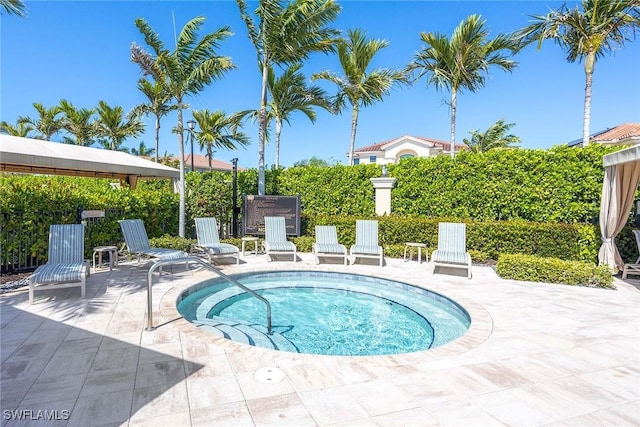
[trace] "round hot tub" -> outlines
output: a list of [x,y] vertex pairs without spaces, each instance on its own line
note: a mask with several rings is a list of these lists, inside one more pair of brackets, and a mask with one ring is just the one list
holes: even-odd
[[440,294],[401,282],[361,275],[308,271],[277,271],[239,274],[232,277],[267,300],[272,307],[272,333],[267,332],[267,307],[262,300],[223,279],[213,279],[190,287],[179,295],[177,309],[184,318],[200,328],[218,336],[246,344],[283,351],[313,354],[358,356],[399,354],[425,350],[451,342],[464,334],[469,328],[471,320],[466,310],[454,301]]

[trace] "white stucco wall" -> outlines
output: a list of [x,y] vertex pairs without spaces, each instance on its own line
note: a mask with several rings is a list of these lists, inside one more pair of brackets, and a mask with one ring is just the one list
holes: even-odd
[[417,157],[428,157],[437,155],[441,153],[441,150],[437,147],[430,148],[426,146],[426,144],[417,143],[414,141],[405,139],[388,147],[387,151],[354,153],[354,158],[360,159],[358,164],[370,164],[370,156],[375,155],[376,157],[376,164],[389,164],[396,163],[402,154],[411,154]]

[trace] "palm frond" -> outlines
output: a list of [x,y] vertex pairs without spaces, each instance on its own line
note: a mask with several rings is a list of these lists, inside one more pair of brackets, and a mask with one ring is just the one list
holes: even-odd
[[7,14],[22,17],[26,16],[26,6],[22,0],[0,0],[0,11],[4,10]]
[[135,24],[143,36],[146,44],[151,47],[154,52],[157,57],[165,50],[164,45],[159,36],[153,29],[143,18],[138,18],[135,20]]

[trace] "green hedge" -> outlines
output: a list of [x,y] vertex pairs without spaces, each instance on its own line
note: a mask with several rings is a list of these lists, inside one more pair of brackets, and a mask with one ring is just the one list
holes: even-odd
[[613,288],[613,280],[610,272],[606,266],[597,266],[593,263],[576,261],[568,261],[556,258],[542,258],[528,255],[516,254],[502,254],[498,259],[496,270],[499,276],[506,279],[575,285],[609,288]]
[[95,222],[87,221],[85,248],[85,256],[90,259],[93,247],[105,245],[118,245],[122,242],[121,231],[117,219],[138,218],[143,219],[149,238],[167,234],[177,234],[178,222],[178,195],[163,187],[160,191],[152,185],[148,187],[142,181],[136,190],[125,188],[114,189],[111,185],[112,180],[74,177],[15,175],[1,174],[0,179],[0,214],[2,214],[2,263],[7,262],[5,254],[12,253],[20,248],[28,247],[26,256],[38,260],[47,260],[49,225],[53,223],[77,223],[78,213],[81,209],[106,210],[107,216],[103,219]]
[[[597,257],[599,234],[598,228],[592,225],[578,224],[558,224],[536,223],[515,220],[513,221],[465,221],[467,230],[467,247],[476,262],[497,260],[499,255],[505,253],[526,253],[544,257],[554,257],[570,260],[580,260],[594,262]],[[438,222],[460,221],[452,218],[440,218],[383,216],[375,218],[379,221],[379,242],[386,250],[393,245],[403,245],[407,242],[415,242],[426,243],[429,253],[437,248],[438,230]],[[313,235],[315,225],[336,225],[339,241],[348,247],[355,243],[355,223],[360,217],[325,216],[321,215],[313,216],[305,215],[302,222],[304,235]]]
[[[405,241],[425,242],[431,251],[437,246],[437,222],[442,221],[466,221],[469,249],[475,261],[496,260],[501,253],[524,253],[566,259],[594,261],[600,244],[598,228],[590,224],[598,214],[603,175],[602,156],[618,149],[592,144],[584,148],[555,147],[549,150],[492,150],[486,153],[461,153],[452,159],[448,156],[405,159],[398,164],[388,166],[389,175],[398,179],[392,193],[392,215],[380,218],[380,240],[388,253],[400,252]],[[139,218],[143,220],[150,238],[178,233],[178,198],[169,180],[140,181],[136,190],[126,188],[112,189],[109,180],[88,178],[0,175],[0,211],[3,215],[3,228],[10,238],[2,238],[3,256],[11,249],[24,246],[29,238],[35,236],[35,242],[29,248],[29,256],[46,257],[48,223],[76,222],[78,207],[111,211],[104,220],[89,225],[86,244],[87,254],[95,246],[120,243],[121,239],[118,219]],[[267,194],[301,195],[304,235],[312,237],[314,224],[336,224],[341,243],[350,246],[355,240],[355,219],[374,218],[374,189],[369,179],[380,175],[379,165],[337,166],[330,167],[297,167],[266,171]],[[232,214],[231,172],[188,173],[186,181],[186,237],[194,237],[193,218],[199,216],[216,216],[221,223],[230,222]],[[242,194],[255,194],[257,190],[257,169],[238,172],[238,207],[242,206]],[[628,226],[616,240],[624,261],[634,261],[638,251]],[[38,218],[39,212],[58,211],[57,217]]]
[[[621,148],[592,144],[584,148],[558,146],[548,150],[491,150],[485,153],[460,152],[453,160],[450,156],[404,159],[398,164],[387,165],[389,175],[398,181],[392,191],[392,215],[409,216],[446,217],[484,221],[519,219],[536,222],[590,223],[598,214],[604,171],[601,157]],[[279,192],[271,194],[301,195],[303,211],[327,215],[365,216],[375,214],[374,191],[369,179],[380,175],[380,166],[368,164],[349,167],[340,165],[332,167],[295,167],[284,170],[278,175],[271,177]]]
[[166,235],[158,237],[149,239],[149,243],[151,247],[158,248],[166,248],[170,249],[181,250],[189,254],[192,250],[192,247],[198,242],[194,239],[186,238],[179,237],[177,236]]

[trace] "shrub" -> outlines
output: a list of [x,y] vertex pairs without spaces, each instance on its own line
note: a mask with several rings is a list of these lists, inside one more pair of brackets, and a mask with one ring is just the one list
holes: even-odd
[[311,236],[300,236],[298,237],[292,237],[288,240],[295,244],[298,252],[312,252],[312,246],[315,241],[315,237]]
[[[383,245],[383,252],[385,257],[396,258],[402,258],[404,255],[404,248],[405,248],[404,244],[391,244],[387,245]],[[417,248],[413,248],[414,259],[417,259]],[[425,258],[425,250],[423,247],[422,253],[423,261]],[[409,256],[409,250],[406,255]],[[347,245],[347,251],[349,248]]]
[[[492,221],[520,219],[526,221],[556,223],[590,223],[598,214],[604,171],[601,157],[621,148],[591,144],[583,148],[557,146],[547,150],[491,150],[485,153],[462,152],[453,159],[448,156],[404,159],[397,164],[388,165],[389,176],[397,178],[397,182],[392,191],[392,206],[394,214],[406,216],[451,217],[461,220]],[[303,212],[327,215],[363,216],[374,215],[375,200],[370,178],[380,176],[380,165],[369,164],[356,166],[310,167],[291,167],[271,176],[267,181],[277,192],[267,194],[301,195]],[[251,186],[244,185],[247,180],[243,177],[242,189],[251,190]],[[253,176],[253,171],[242,172]]]
[[[516,220],[512,221],[465,221],[467,228],[467,248],[474,262],[487,262],[491,260],[497,260],[499,255],[505,253],[525,253],[540,256],[553,257],[570,260],[595,261],[598,248],[595,237],[598,233],[596,226],[581,224],[559,224],[537,223]],[[385,250],[385,254],[402,256],[405,242],[416,242],[425,243],[430,253],[437,248],[438,238],[438,223],[447,221],[460,222],[453,218],[404,217],[396,216],[384,216],[375,218],[379,221],[379,241],[382,246],[390,247],[389,251]],[[347,217],[319,215],[315,216],[306,214],[302,222],[303,226],[303,234],[313,235],[315,225],[336,225],[339,242],[348,247],[355,243],[355,223],[361,217]],[[393,245],[400,245],[399,249],[390,248]]]
[[[600,233],[593,221],[598,215],[603,175],[602,156],[619,148],[592,144],[583,148],[558,146],[548,150],[494,150],[478,154],[463,152],[453,159],[448,156],[403,159],[400,163],[388,166],[389,175],[399,180],[392,192],[392,216],[374,217],[375,197],[370,178],[381,175],[379,165],[317,167],[311,166],[266,170],[266,193],[277,195],[300,195],[302,204],[302,235],[312,237],[314,224],[333,224],[337,226],[339,241],[348,247],[355,242],[355,219],[379,218],[380,222],[380,242],[390,256],[400,256],[405,242],[413,241],[425,243],[430,251],[437,246],[437,223],[441,221],[466,222],[468,249],[475,262],[495,261],[501,253],[520,253],[571,260],[595,261],[600,244]],[[140,181],[135,191],[125,187],[113,191],[109,180],[88,178],[15,175],[2,173],[0,177],[0,213],[3,221],[0,245],[3,249],[0,260],[3,265],[12,264],[10,257],[35,260],[33,266],[46,259],[49,223],[76,223],[78,208],[106,210],[108,216],[87,228],[85,247],[89,258],[92,247],[117,244],[122,241],[117,219],[138,218],[143,220],[149,237],[178,233],[178,199],[169,180]],[[216,216],[220,225],[228,223],[232,214],[231,174],[226,172],[187,173],[185,235],[194,237],[193,218],[197,216]],[[238,173],[238,206],[242,206],[241,194],[257,194],[257,169],[249,169]],[[635,261],[638,249],[627,226],[615,240],[625,262]],[[311,248],[306,242],[300,244],[301,249]]]
[[190,254],[192,246],[196,244],[196,240],[192,239],[175,236],[168,235],[164,235],[156,238],[150,238],[149,241],[151,247],[172,249],[185,251]]
[[612,281],[612,275],[606,266],[597,266],[591,263],[576,261],[568,261],[555,258],[540,257],[518,254],[503,254],[498,259],[496,267],[498,275],[504,279],[522,280],[529,281],[609,288],[613,288]]

